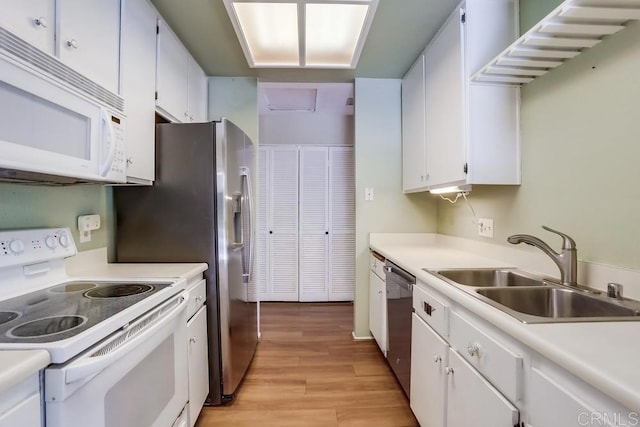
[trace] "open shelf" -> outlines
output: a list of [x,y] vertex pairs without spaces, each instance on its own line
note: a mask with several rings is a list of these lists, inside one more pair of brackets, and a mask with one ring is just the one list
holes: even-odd
[[616,33],[624,28],[627,22],[640,19],[640,0],[566,0],[542,20],[472,76],[470,81],[512,85],[525,84],[559,66],[566,60],[575,57],[585,50],[596,45],[606,36]]

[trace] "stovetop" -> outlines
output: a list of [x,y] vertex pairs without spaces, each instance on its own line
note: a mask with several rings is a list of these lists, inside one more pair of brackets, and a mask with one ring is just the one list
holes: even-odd
[[0,343],[51,343],[74,337],[135,304],[171,285],[171,283],[92,281],[69,281],[0,302]]

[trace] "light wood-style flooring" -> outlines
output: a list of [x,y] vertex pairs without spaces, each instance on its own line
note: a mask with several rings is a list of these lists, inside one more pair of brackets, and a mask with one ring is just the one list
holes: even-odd
[[409,403],[374,341],[353,341],[351,333],[353,326],[353,306],[349,303],[330,304],[288,303],[261,303],[262,338],[249,371],[233,402],[223,407],[204,407],[195,427],[237,427],[250,426],[273,427],[330,427],[334,426],[345,427],[412,427],[419,426],[409,408]]

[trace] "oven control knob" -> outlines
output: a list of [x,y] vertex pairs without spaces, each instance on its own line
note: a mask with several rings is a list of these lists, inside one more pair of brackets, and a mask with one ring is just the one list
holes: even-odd
[[45,243],[47,247],[51,249],[55,249],[58,245],[58,241],[56,240],[54,236],[53,236],[50,235],[45,238]]
[[21,240],[14,239],[9,242],[8,246],[11,252],[18,255],[23,253],[25,249],[25,247],[23,241]]
[[61,234],[58,239],[59,244],[64,248],[67,248],[69,245],[69,239],[67,235],[65,234]]

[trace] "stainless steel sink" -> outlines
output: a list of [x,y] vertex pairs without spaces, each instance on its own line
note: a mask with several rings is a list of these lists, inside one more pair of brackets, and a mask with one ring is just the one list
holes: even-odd
[[486,289],[476,289],[475,293],[479,298],[501,310],[526,323],[598,321],[640,320],[640,302],[626,299],[622,300],[616,300],[605,297],[591,296],[580,291],[567,288],[545,286],[545,287]]
[[531,286],[541,286],[546,283],[542,278],[528,274],[516,269],[456,269],[454,270],[443,270],[432,272],[448,281],[467,286],[480,287],[508,287]]

